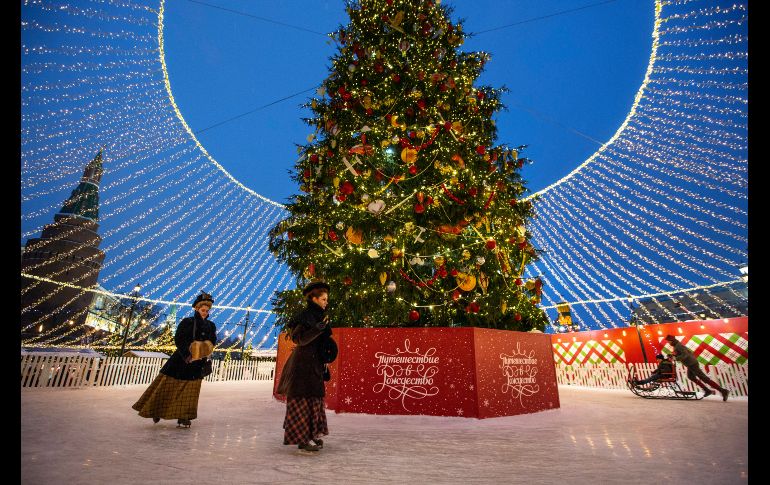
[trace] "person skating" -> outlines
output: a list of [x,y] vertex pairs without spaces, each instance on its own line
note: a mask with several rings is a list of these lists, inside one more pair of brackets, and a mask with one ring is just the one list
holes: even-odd
[[284,424],[284,445],[297,444],[299,449],[308,452],[318,452],[323,446],[322,436],[329,435],[324,406],[325,389],[324,382],[324,367],[320,353],[324,338],[331,336],[331,329],[325,312],[328,302],[329,285],[323,282],[315,282],[306,286],[302,293],[308,301],[306,309],[294,316],[287,327],[291,339],[297,345],[285,363],[276,392],[286,396],[287,400]]
[[[161,369],[159,374],[132,407],[141,417],[150,418],[156,423],[163,419],[177,419],[177,427],[190,428],[192,419],[197,419],[197,409],[203,375],[202,370],[205,362],[216,344],[216,325],[207,318],[213,303],[212,296],[206,293],[200,293],[192,304],[195,311],[193,316],[185,318],[179,323],[174,338],[176,350]],[[206,343],[209,355],[192,355],[190,348],[194,341]]]
[[704,382],[713,388],[719,391],[724,401],[727,401],[729,392],[726,388],[723,388],[706,375],[701,368],[695,355],[672,335],[668,335],[664,338],[673,348],[673,356],[680,362],[687,367],[687,377],[704,390],[704,398],[715,393],[705,385]]

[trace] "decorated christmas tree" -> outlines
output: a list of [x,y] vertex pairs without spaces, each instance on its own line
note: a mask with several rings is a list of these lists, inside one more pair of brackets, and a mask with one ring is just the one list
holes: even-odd
[[544,329],[548,317],[538,307],[541,291],[540,279],[523,279],[524,266],[537,258],[537,250],[530,244],[525,222],[532,217],[532,202],[520,200],[527,191],[519,171],[527,160],[519,155],[523,148],[495,144],[497,132],[492,115],[503,108],[499,97],[505,89],[474,85],[490,56],[484,53],[459,51],[466,35],[461,24],[450,21],[450,9],[433,0],[368,0],[347,3],[350,23],[331,34],[339,49],[331,59],[331,72],[308,105],[314,116],[305,120],[315,131],[299,149],[300,157],[292,174],[301,191],[286,207],[290,215],[270,231],[270,248],[297,276],[300,288],[276,293],[273,302],[279,327],[304,305],[300,289],[309,281],[322,280],[331,285],[329,314],[335,326],[362,327],[413,326],[473,326],[518,330]]

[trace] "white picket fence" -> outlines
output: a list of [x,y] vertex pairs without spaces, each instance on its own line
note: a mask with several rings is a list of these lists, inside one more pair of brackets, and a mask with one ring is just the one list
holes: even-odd
[[[108,358],[98,358],[79,356],[37,355],[21,355],[21,388],[59,388],[148,384],[156,377],[167,359],[155,358],[122,357]],[[213,360],[213,373],[206,377],[205,381],[272,380],[275,373],[275,362],[267,361],[225,361]]]
[[[561,385],[573,385],[613,389],[627,389],[626,382],[628,376],[630,364],[581,364],[569,365],[556,363],[557,383]],[[730,390],[730,396],[748,396],[748,364],[721,364],[717,365],[701,365],[703,371],[716,382]],[[687,369],[682,365],[676,364],[677,382],[684,391],[700,391],[699,387],[686,377]],[[647,378],[656,367],[657,363],[635,364],[637,379]]]
[[[58,388],[149,384],[158,374],[166,359],[129,357],[109,358],[96,358],[80,356],[55,356],[38,354],[21,356],[21,388]],[[612,389],[625,389],[629,370],[626,364],[556,364],[557,383],[561,385],[573,385]],[[225,361],[214,360],[212,374],[206,377],[206,381],[234,381],[273,380],[275,373],[275,361]],[[731,396],[748,396],[748,364],[738,365],[721,364],[716,366],[707,365],[702,367],[711,378],[731,390]],[[695,384],[686,377],[686,367],[677,364],[678,381],[683,390],[694,391],[699,390]],[[657,367],[655,363],[635,364],[638,378],[646,378]]]

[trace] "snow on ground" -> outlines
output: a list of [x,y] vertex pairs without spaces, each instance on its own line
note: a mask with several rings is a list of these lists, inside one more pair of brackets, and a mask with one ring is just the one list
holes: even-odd
[[198,416],[190,429],[177,429],[174,420],[157,423],[140,417],[130,408],[147,386],[79,389],[21,389],[21,484],[153,484],[374,483],[462,484],[645,483],[682,483],[721,484],[744,483],[748,481],[748,398],[731,398],[727,403],[714,396],[698,401],[645,400],[624,391],[559,386],[561,408],[535,414],[486,419],[421,416],[381,416],[327,413],[330,434],[318,455],[303,454],[294,446],[282,446],[285,405],[271,398],[272,381],[203,383]]

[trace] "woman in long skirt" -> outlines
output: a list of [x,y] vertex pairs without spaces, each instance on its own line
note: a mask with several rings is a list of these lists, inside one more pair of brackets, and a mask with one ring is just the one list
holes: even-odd
[[329,285],[322,282],[314,282],[305,287],[303,294],[307,299],[307,308],[295,316],[289,325],[292,339],[297,345],[283,368],[277,391],[287,397],[286,415],[284,422],[284,445],[297,444],[299,449],[315,453],[324,446],[321,437],[328,434],[328,429],[324,406],[325,389],[323,376],[324,368],[320,355],[320,345],[324,338],[332,334],[325,311],[328,301]]
[[[190,428],[192,419],[197,419],[197,410],[202,378],[202,369],[205,362],[209,357],[216,343],[216,325],[207,318],[213,303],[211,295],[202,292],[193,302],[194,316],[184,318],[178,325],[175,336],[176,350],[161,369],[159,374],[132,407],[141,417],[150,418],[156,423],[163,419],[177,419],[177,427]],[[190,346],[196,340],[203,345],[196,344],[193,349],[197,354],[197,349],[202,347],[206,349],[203,355],[192,355]]]

